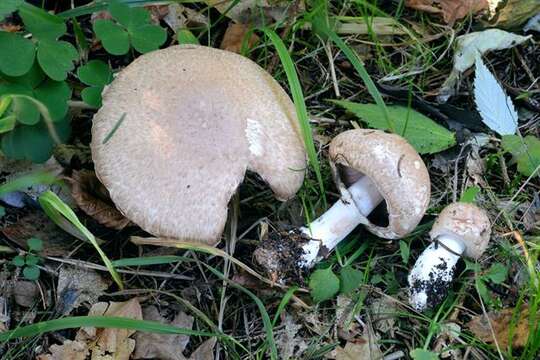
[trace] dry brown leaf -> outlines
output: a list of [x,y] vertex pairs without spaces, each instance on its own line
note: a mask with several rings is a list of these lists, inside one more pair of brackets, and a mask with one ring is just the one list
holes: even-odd
[[72,187],[72,196],[79,207],[87,214],[92,217],[101,224],[114,229],[120,230],[129,225],[130,221],[121,214],[114,206],[110,199],[108,191],[97,178],[94,172],[87,170],[74,171],[71,179]]
[[347,342],[345,347],[339,347],[335,350],[334,355],[334,360],[379,360],[383,358],[383,354],[376,343],[371,343],[363,337],[354,342]]
[[13,294],[15,302],[20,306],[25,307],[31,307],[38,301],[40,296],[40,292],[36,282],[30,281],[17,281],[13,288]]
[[86,343],[79,341],[75,341],[67,340],[61,345],[53,345],[49,347],[50,354],[42,354],[37,356],[37,360],[85,360],[89,352],[88,347]]
[[448,24],[452,24],[457,20],[461,19],[470,14],[476,14],[489,8],[489,4],[487,0],[406,0],[406,6],[422,11],[437,14],[441,14],[444,20]]
[[193,352],[188,360],[213,360],[214,358],[214,354],[213,350],[215,346],[217,340],[215,337],[209,339],[205,341]]
[[224,13],[226,12],[226,16],[239,23],[247,23],[251,21],[260,21],[261,10],[264,14],[267,21],[272,20],[278,22],[284,21],[293,13],[305,7],[304,2],[299,0],[295,1],[285,0],[243,0],[237,1],[234,5],[233,0],[204,0],[207,4],[216,8],[219,12]]
[[[490,320],[498,344],[502,349],[506,349],[509,344],[509,336],[511,330],[513,335],[512,342],[512,347],[515,348],[523,347],[527,342],[529,334],[529,309],[528,305],[524,305],[520,310],[519,314],[515,314],[515,308],[509,308],[496,312],[489,312],[487,316],[481,315],[473,317],[467,326],[474,335],[481,340],[487,343],[494,343],[493,335],[489,323]],[[540,316],[537,315],[537,321],[540,320]]]
[[167,24],[175,33],[179,30],[184,28],[195,27],[203,27],[208,26],[209,22],[206,16],[192,9],[176,3],[168,4],[168,13],[163,19]]
[[528,19],[540,11],[540,1],[536,0],[509,0],[504,2],[503,7],[498,7],[497,10],[490,20],[490,26],[495,26],[499,28],[509,29],[513,29],[518,27],[525,23]]
[[[104,329],[89,327],[84,327],[79,330],[75,340],[86,342],[89,346],[92,360],[103,360],[107,359],[124,360],[128,360],[135,347],[135,341],[129,337],[134,334],[136,330],[126,329],[120,329],[108,328]],[[142,310],[137,297],[125,302],[98,303],[93,305],[89,312],[88,316],[101,316],[99,315],[121,317],[142,320]]]
[[[134,338],[136,342],[136,346],[133,359],[151,359],[158,358],[164,360],[184,360],[182,353],[189,342],[189,336],[185,335],[164,334],[137,332]],[[167,320],[161,316],[158,310],[155,306],[150,306],[143,309],[143,316],[144,320],[156,321],[165,324],[169,324],[183,328],[191,329],[194,321],[193,317],[189,316],[180,311],[174,318],[172,322]]]
[[242,49],[242,46],[245,42],[247,49],[251,48],[259,41],[259,37],[255,34],[251,32],[249,39],[244,40],[250,30],[248,26],[244,24],[230,22],[228,27],[225,33],[220,46],[221,49],[237,53],[240,53]]

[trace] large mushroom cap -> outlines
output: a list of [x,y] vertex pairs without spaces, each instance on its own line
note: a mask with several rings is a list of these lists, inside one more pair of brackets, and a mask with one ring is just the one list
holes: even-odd
[[[381,237],[392,239],[403,237],[412,231],[418,224],[426,211],[430,197],[430,181],[427,169],[421,158],[411,145],[402,137],[377,130],[365,129],[352,129],[344,132],[335,137],[330,144],[329,151],[332,166],[339,188],[342,193],[361,175],[367,176],[371,179],[386,202],[389,219],[388,226],[384,227],[375,225],[365,218],[365,225],[371,232]],[[344,172],[345,176],[340,176],[336,165],[340,165],[355,171],[357,173]]]
[[248,169],[258,173],[270,186],[279,199],[291,198],[302,185],[305,165],[305,152],[299,134],[294,106],[285,92],[269,74],[251,60],[236,54],[203,46],[188,45],[171,47],[141,56],[122,71],[103,94],[103,105],[93,119],[91,148],[97,175],[109,191],[112,199],[125,216],[153,235],[214,244],[218,242],[226,221],[228,202]]
[[441,235],[454,236],[458,236],[465,243],[465,250],[464,255],[470,258],[477,259],[481,256],[488,246],[491,234],[491,226],[488,216],[484,210],[472,204],[457,202],[449,205],[441,211],[430,232],[431,239],[435,239]]

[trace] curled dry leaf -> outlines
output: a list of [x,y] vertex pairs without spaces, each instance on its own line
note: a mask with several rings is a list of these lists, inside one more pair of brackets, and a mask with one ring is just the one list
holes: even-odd
[[[76,340],[88,343],[93,360],[103,360],[112,358],[116,360],[128,360],[135,347],[135,340],[130,338],[135,332],[135,330],[127,329],[118,329],[112,328],[98,329],[91,327],[83,327],[77,332]],[[114,316],[142,320],[142,310],[137,297],[125,302],[112,302],[108,303],[102,302],[94,304],[89,312],[88,316]]]
[[244,43],[247,49],[251,48],[259,41],[259,37],[252,32],[248,39],[247,37],[250,29],[248,25],[230,22],[228,27],[225,33],[220,46],[221,49],[237,53],[241,53],[242,47]]
[[489,27],[490,26],[507,29],[514,29],[524,24],[527,20],[540,11],[540,1],[536,0],[509,0],[505,1],[499,0],[490,0],[494,5],[490,11]]
[[97,178],[94,172],[87,170],[74,171],[71,179],[72,187],[72,196],[79,207],[87,214],[92,217],[101,224],[114,229],[121,230],[131,223],[130,221],[121,214],[114,206],[110,199],[108,191]]
[[[498,344],[503,349],[507,348],[510,340],[509,335],[512,334],[512,348],[524,347],[527,342],[530,329],[529,328],[530,314],[528,305],[524,305],[521,309],[508,308],[497,312],[490,312],[486,315],[480,315],[473,317],[467,326],[474,335],[481,340],[487,343],[494,343],[495,340],[491,331],[490,322]],[[540,314],[537,314],[536,319],[533,323],[537,325],[540,318]]]
[[476,14],[489,8],[489,4],[487,0],[406,0],[406,6],[425,12],[442,15],[444,21],[448,24],[454,24],[455,21],[463,18],[470,14]]

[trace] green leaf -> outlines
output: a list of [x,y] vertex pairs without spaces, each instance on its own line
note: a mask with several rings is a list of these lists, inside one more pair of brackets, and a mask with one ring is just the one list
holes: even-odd
[[[430,154],[442,151],[455,145],[456,141],[453,133],[417,111],[401,106],[387,106],[389,117],[395,125],[395,132],[403,137],[421,154]],[[334,101],[333,102],[347,109],[363,120],[370,127],[384,130],[388,130],[388,123],[378,106],[374,104],[363,104],[346,101]]]
[[[31,100],[20,97],[13,97],[11,105],[11,109],[16,116],[18,122],[22,124],[33,125],[39,122],[40,116],[39,110],[35,104]],[[23,95],[32,97],[33,95],[32,89],[25,85],[14,83],[5,83],[0,85],[0,96],[5,95]]]
[[404,264],[407,264],[409,260],[410,254],[410,248],[408,244],[405,241],[401,240],[400,240],[399,244],[401,257]]
[[486,274],[486,277],[492,282],[496,284],[500,284],[502,283],[506,280],[508,272],[508,268],[502,264],[500,263],[495,263],[491,265]]
[[131,15],[131,9],[128,5],[121,3],[118,1],[111,1],[108,7],[108,10],[112,17],[116,20],[121,24],[127,27],[130,23]]
[[78,68],[77,74],[79,78],[84,84],[92,86],[104,86],[108,84],[112,81],[112,73],[109,65],[104,62],[100,60],[91,60],[86,64]]
[[526,176],[532,176],[535,172],[538,177],[538,173],[537,168],[540,167],[540,139],[536,138],[535,136],[529,135],[523,138],[517,135],[509,135],[507,136],[503,136],[502,141],[502,146],[505,151],[511,153],[517,160],[518,167],[517,168],[520,173]]
[[49,111],[52,121],[56,122],[64,119],[68,111],[68,101],[71,97],[72,93],[71,89],[65,81],[60,81],[47,80],[34,91],[35,98],[43,103]]
[[2,19],[7,15],[8,15],[17,10],[19,6],[23,3],[23,0],[3,0],[1,1],[0,2],[0,20],[4,20]]
[[473,203],[475,200],[476,196],[480,193],[481,189],[477,186],[471,186],[473,187],[468,187],[462,194],[460,198],[460,202],[469,203]]
[[5,133],[11,131],[15,127],[16,121],[16,116],[14,115],[9,115],[3,118],[0,118],[0,134]]
[[101,40],[103,46],[107,52],[113,55],[123,55],[128,52],[130,47],[129,34],[121,26],[116,24],[109,20],[100,19],[95,21],[93,28],[98,39]]
[[16,256],[12,259],[12,264],[18,267],[21,267],[25,265],[25,257],[20,255]]
[[149,24],[147,25],[143,25],[139,27],[133,28],[128,31],[131,37],[131,42],[133,46],[138,52],[142,53],[146,53],[157,49],[166,41],[167,35],[166,31],[162,28],[154,25]]
[[315,302],[319,302],[330,299],[337,294],[340,288],[340,285],[338,277],[332,271],[331,267],[328,268],[315,270],[310,277],[309,286],[311,289],[311,293],[312,297]]
[[4,215],[5,217],[5,208],[2,206],[0,206],[0,217],[1,219]]
[[412,359],[417,360],[437,360],[439,359],[439,355],[430,351],[424,349],[418,348],[410,352],[410,355]]
[[0,71],[9,76],[19,76],[23,75],[30,70],[34,62],[35,52],[35,47],[31,40],[26,39],[19,35],[2,31],[0,34]]
[[2,116],[10,106],[12,102],[12,97],[8,95],[4,96],[0,95],[0,116]]
[[349,265],[342,268],[340,272],[340,293],[347,294],[358,288],[363,281],[363,275],[362,271],[356,269]]
[[25,3],[19,10],[19,14],[23,21],[27,31],[31,32],[33,36],[41,40],[55,40],[67,32],[67,28],[62,18],[51,14],[37,7]]
[[[42,122],[33,126],[20,125],[16,127],[10,132],[3,135],[0,143],[2,152],[8,157],[14,159],[25,159],[30,160],[35,163],[40,163],[44,162],[50,158],[54,146],[54,142],[45,123]],[[69,122],[64,120],[55,123],[55,129],[61,141],[65,141],[69,135],[70,129]]]
[[102,104],[102,99],[101,95],[103,90],[103,87],[96,87],[92,86],[94,87],[88,87],[82,90],[81,95],[83,101],[87,104],[95,108],[100,108]]
[[67,73],[74,68],[73,62],[78,58],[78,53],[71,43],[63,41],[57,41],[43,40],[38,43],[37,58],[39,63],[44,72],[52,79],[58,81],[64,81],[67,77]]
[[37,266],[33,265],[29,265],[31,266],[25,266],[23,269],[23,274],[26,279],[31,280],[35,280],[39,279],[40,274],[40,270]]
[[186,29],[179,29],[176,35],[177,39],[177,40],[179,44],[191,44],[198,45],[200,44],[198,39],[190,30]]
[[479,294],[486,303],[491,303],[492,301],[489,295],[489,292],[487,287],[484,281],[485,280],[481,278],[477,278],[476,283],[478,291]]
[[5,79],[11,83],[15,83],[32,89],[36,87],[45,79],[45,75],[39,65],[35,60],[29,71],[24,74],[25,75],[12,77],[13,76],[4,76]]
[[33,266],[37,265],[40,259],[38,256],[30,254],[27,254],[25,260],[26,265]]
[[30,250],[38,252],[42,250],[43,248],[43,242],[41,239],[34,237],[31,238],[27,240],[27,244]]

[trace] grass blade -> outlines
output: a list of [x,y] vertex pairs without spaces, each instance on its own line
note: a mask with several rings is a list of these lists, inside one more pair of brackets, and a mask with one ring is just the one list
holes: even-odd
[[323,181],[321,173],[320,166],[315,147],[304,98],[302,90],[294,64],[285,45],[279,36],[272,30],[268,28],[259,29],[264,32],[267,37],[271,40],[276,50],[281,61],[287,77],[293,100],[295,105],[300,127],[308,156],[309,162],[315,173],[319,187],[320,192],[326,208],[326,200]]
[[77,228],[82,234],[96,249],[112,277],[119,287],[123,290],[123,284],[119,275],[116,271],[113,265],[106,255],[102,250],[93,234],[81,223],[71,208],[60,199],[57,195],[50,191],[47,191],[39,197],[39,203],[47,215],[57,224],[62,224],[63,220],[67,220]]
[[174,263],[179,262],[189,262],[194,260],[189,258],[181,256],[176,256],[173,255],[169,256],[158,256],[144,257],[128,258],[116,260],[112,261],[113,266],[117,268],[120,267],[139,266],[158,265]]
[[79,316],[77,317],[70,317],[46,321],[41,322],[0,333],[0,342],[8,341],[16,338],[36,336],[48,332],[83,327],[112,328],[129,329],[147,332],[167,334],[178,334],[194,336],[199,336],[225,338],[230,340],[228,336],[215,333],[200,331],[177,327],[153,321],[149,321],[133,319],[122,317],[94,316]]
[[52,184],[60,182],[54,174],[50,172],[44,171],[37,172],[22,176],[8,182],[0,186],[0,196],[14,191],[23,190],[36,184]]

